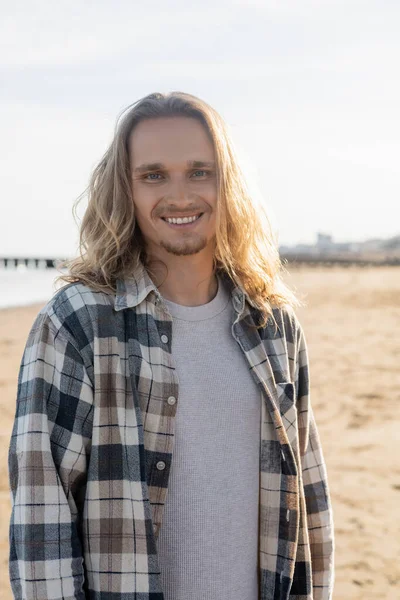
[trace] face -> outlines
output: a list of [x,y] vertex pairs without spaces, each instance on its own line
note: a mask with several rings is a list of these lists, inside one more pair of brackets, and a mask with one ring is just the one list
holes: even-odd
[[[211,256],[215,242],[216,213],[217,193],[215,156],[213,145],[203,125],[194,118],[182,117],[171,117],[145,120],[139,123],[130,136],[129,148],[132,189],[136,220],[145,240],[147,254],[153,257],[164,259],[169,255],[181,256],[202,253],[206,256]],[[196,216],[195,222],[179,224],[167,223],[165,217],[184,218]]]

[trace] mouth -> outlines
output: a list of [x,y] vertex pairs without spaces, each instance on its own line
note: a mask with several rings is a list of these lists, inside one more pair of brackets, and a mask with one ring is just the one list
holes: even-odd
[[205,213],[199,213],[199,214],[195,220],[191,222],[187,223],[171,223],[167,221],[165,217],[161,217],[161,218],[169,227],[177,229],[179,228],[182,229],[189,229],[194,228],[201,219],[204,214]]

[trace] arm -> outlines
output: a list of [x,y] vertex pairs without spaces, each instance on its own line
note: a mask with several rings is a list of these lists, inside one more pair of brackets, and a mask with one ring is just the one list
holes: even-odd
[[313,584],[313,600],[331,600],[333,595],[334,573],[334,553],[335,547],[334,538],[333,515],[327,476],[327,472],[319,436],[310,400],[309,362],[306,339],[302,327],[298,324],[296,379],[299,427],[299,439],[302,475],[306,504],[308,530],[311,553],[311,564]]
[[42,312],[37,316],[29,334],[20,366],[15,419],[9,450],[8,461],[12,508],[9,533],[10,545],[9,573],[14,598],[21,600],[60,600],[82,600],[86,597],[83,589],[84,575],[82,550],[78,531],[86,480],[86,468],[91,436],[92,387],[80,354],[70,334],[58,330],[46,313]]

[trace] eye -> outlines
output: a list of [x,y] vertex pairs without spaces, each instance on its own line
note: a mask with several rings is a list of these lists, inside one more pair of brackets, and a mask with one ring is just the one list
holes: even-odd
[[[144,181],[145,180],[152,181],[157,181],[159,180],[157,176],[160,176],[161,174],[162,173],[158,173],[154,172],[155,173],[149,173],[143,176]],[[207,170],[197,170],[193,172],[193,174],[200,173],[206,174],[202,177],[209,175],[207,174],[211,174],[211,172]],[[153,175],[157,177],[152,177]]]
[[[146,179],[152,175],[161,175],[158,173],[150,173],[146,175],[142,178],[145,179]],[[154,181],[156,179],[150,179]]]

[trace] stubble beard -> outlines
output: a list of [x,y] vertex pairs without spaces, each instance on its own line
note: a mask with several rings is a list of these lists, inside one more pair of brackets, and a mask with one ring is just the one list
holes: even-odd
[[172,242],[163,240],[160,241],[160,246],[166,250],[167,252],[176,256],[194,255],[206,248],[207,244],[207,240],[206,236],[199,236],[194,239],[189,239],[176,241]]

